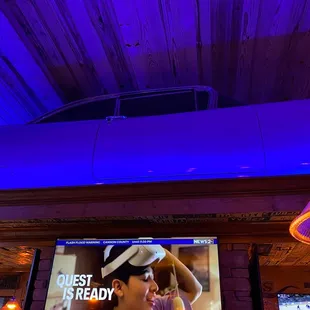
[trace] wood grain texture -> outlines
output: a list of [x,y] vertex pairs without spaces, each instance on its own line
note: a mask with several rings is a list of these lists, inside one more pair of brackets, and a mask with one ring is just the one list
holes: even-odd
[[69,203],[65,204],[60,201],[52,205],[34,205],[4,206],[0,207],[1,213],[0,227],[10,227],[15,225],[27,225],[30,223],[45,221],[55,223],[64,222],[77,222],[107,220],[122,220],[126,221],[137,220],[145,220],[154,223],[175,223],[182,222],[186,223],[233,222],[274,222],[280,221],[291,222],[301,211],[310,199],[310,195],[292,195],[288,196],[279,196],[212,198],[171,199],[112,202],[103,201],[94,203]]
[[30,270],[34,253],[34,249],[25,246],[9,247],[2,246],[1,248],[0,246],[0,273],[7,272],[22,272],[26,271],[26,272]]
[[260,265],[267,266],[310,266],[310,254],[308,245],[296,242],[283,242],[270,244],[270,252],[266,254],[260,256]]
[[[31,53],[25,46],[5,15],[0,10],[0,27],[1,29],[0,42],[0,117],[6,124],[23,123],[29,121],[33,118],[63,105],[62,100],[56,90],[57,86],[53,85],[48,74],[42,70],[42,66],[39,65],[33,57]],[[0,8],[3,6],[3,2],[0,2]]]
[[115,9],[112,0],[83,0],[92,24],[98,35],[112,69],[120,90],[133,90],[137,88],[137,84],[133,73],[133,69],[129,60],[128,54],[125,52],[125,48],[116,16]]
[[84,187],[54,188],[31,190],[14,190],[0,191],[0,206],[56,204],[60,201],[65,204],[69,203],[90,203],[106,201],[106,202],[155,200],[197,198],[222,198],[263,196],[286,195],[293,195],[310,194],[310,175],[297,175],[299,176],[259,178],[251,178],[227,179],[200,181],[167,182],[153,183],[140,183],[120,185],[100,185]]
[[[0,23],[2,29],[11,27],[10,32],[2,31],[0,54],[6,57],[12,65],[3,67],[0,77],[2,88],[8,84],[7,77],[15,75],[11,86],[17,94],[2,91],[1,102],[10,102],[14,106],[22,105],[16,113],[12,112],[8,104],[0,108],[0,123],[22,123],[67,102],[93,96],[124,91],[202,84],[214,87],[224,99],[224,105],[230,102],[246,104],[309,98],[310,94],[310,8],[310,0],[254,0],[154,0],[150,1],[144,0],[2,0],[0,4]],[[21,67],[14,58],[21,50],[27,59],[27,66]],[[19,48],[11,49],[12,37]]]

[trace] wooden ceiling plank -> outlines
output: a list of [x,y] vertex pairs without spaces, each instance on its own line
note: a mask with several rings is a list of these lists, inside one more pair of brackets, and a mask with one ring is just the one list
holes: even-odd
[[44,10],[51,15],[50,18],[55,16],[48,3],[44,0],[42,1],[18,1],[16,5],[14,2],[8,2],[6,6],[6,12],[9,11],[8,15],[10,22],[15,22],[15,24],[24,26],[16,29],[19,35],[23,35],[23,42],[31,51],[33,55],[40,59],[40,66],[50,73],[66,96],[66,99],[69,101],[83,97],[80,84],[70,66],[58,41],[50,27],[58,21],[56,20],[47,22],[40,9],[40,5],[44,6]]
[[211,3],[210,1],[201,1],[197,0],[199,1],[195,1],[195,30],[196,40],[195,44],[196,48],[196,58],[197,64],[193,67],[197,67],[197,78],[200,85],[212,86],[212,47],[211,43],[212,39],[211,32],[211,11],[210,7]]
[[0,251],[1,255],[7,254],[1,258],[1,266],[5,265],[6,266],[14,267],[18,265],[31,265],[31,261],[19,258],[17,254],[13,252],[11,253],[3,253],[3,251]]
[[273,248],[270,253],[270,256],[274,256],[273,260],[276,265],[282,265],[283,262],[292,252],[297,244],[297,242],[294,242],[290,243],[278,243],[273,245]]
[[[63,105],[63,95],[59,88],[58,82],[50,73],[45,65],[44,60],[40,56],[41,51],[36,41],[32,41],[32,33],[28,24],[27,19],[20,10],[15,1],[8,1],[6,2],[0,1],[0,18],[1,28],[0,45],[1,47],[0,54],[6,57],[6,58],[17,71],[19,76],[23,78],[25,82],[29,87],[24,90],[30,95],[31,90],[34,92],[39,101],[45,108],[36,107],[40,110],[40,114],[54,109]],[[38,102],[34,102],[34,104],[38,104]],[[14,87],[15,83],[11,86]]]
[[310,37],[309,33],[310,29],[310,1],[295,1],[291,14],[290,33],[288,45],[286,51],[283,55],[281,65],[278,69],[278,74],[276,87],[275,91],[279,92],[280,91],[285,100],[290,100],[290,98],[301,99],[309,98],[310,94],[309,87],[310,89],[310,77],[309,73],[310,63],[309,51],[308,47],[310,46]]
[[[70,32],[72,33],[71,40],[74,39],[76,53],[82,52],[80,58],[80,65],[84,72],[85,64],[88,69],[88,74],[90,77],[90,81],[96,82],[93,86],[97,86],[91,94],[92,86],[88,91],[90,97],[92,97],[99,93],[103,94],[110,93],[119,93],[120,89],[114,75],[113,69],[108,59],[97,32],[93,25],[84,3],[84,1],[69,1],[53,0],[53,4],[57,5],[58,11],[58,16],[62,15],[62,24],[67,24],[68,29],[65,33]],[[89,87],[88,83],[87,85],[83,85],[83,87]],[[94,78],[97,81],[93,81]]]
[[197,59],[197,48],[202,46],[197,41],[197,34],[199,25],[199,21],[197,19],[197,1],[193,0],[171,0],[169,1],[163,0],[158,1],[159,7],[159,14],[164,30],[164,39],[166,43],[169,61],[169,66],[173,76],[175,85],[194,85],[203,84],[201,79],[199,83],[200,68]]
[[12,247],[12,245],[9,246],[11,247],[5,247],[0,248],[0,272],[11,272],[9,273],[16,272],[29,271],[31,267],[33,258],[34,250],[35,249],[31,249],[31,251],[28,247],[26,251],[24,247]]
[[8,86],[1,75],[1,70],[3,73],[1,66],[1,58],[0,60],[0,123],[8,125],[9,124],[22,124],[27,121],[31,120],[32,116],[24,110],[25,108],[12,91],[12,88]]
[[172,46],[173,42],[171,25],[167,25],[167,17],[171,12],[167,7],[171,8],[172,3],[163,4],[163,1],[156,1],[134,0],[133,3],[127,3],[126,9],[124,9],[124,1],[118,0],[113,0],[114,7],[120,29],[126,48],[126,52],[129,56],[137,78],[139,89],[163,87],[168,87],[178,85],[179,79],[179,63],[175,52],[176,46]]
[[[142,22],[139,18],[138,8],[135,7],[137,2],[132,0],[130,4],[121,0],[113,0],[113,4],[115,16],[118,25],[118,29],[122,39],[123,48],[132,66],[132,69],[136,78],[136,83],[137,89],[142,90],[148,88],[148,81],[150,74],[149,69],[147,61],[147,43],[153,38],[147,38],[147,41],[145,42],[143,35],[144,30]],[[150,53],[149,57],[151,58],[154,56]],[[163,86],[161,78],[159,81]],[[123,8],[125,4],[126,8]],[[151,87],[154,85],[149,85]]]
[[[234,83],[234,79],[236,68],[236,63],[232,68],[230,59],[234,52],[235,46],[233,46],[232,41],[234,32],[239,32],[235,28],[240,27],[239,22],[233,21],[233,13],[234,1],[229,1],[215,0],[210,2],[211,35],[212,53],[212,85],[221,95],[230,96],[231,83]],[[203,14],[201,11],[202,17],[203,19]]]
[[[17,115],[22,113],[22,119],[24,122],[30,121],[33,117],[37,117],[43,113],[47,112],[47,109],[37,96],[35,92],[27,83],[14,65],[5,55],[0,55],[0,78],[5,87],[11,93],[15,100],[12,102],[17,102],[19,104],[13,108],[18,111]],[[10,106],[11,102],[7,102],[6,106]]]
[[233,22],[239,20],[240,24],[236,30],[235,28],[235,33],[232,39],[232,45],[235,46],[235,55],[231,57],[230,67],[236,66],[235,76],[233,78],[236,83],[230,82],[233,87],[231,93],[232,97],[240,102],[247,103],[249,99],[251,88],[256,86],[251,85],[251,76],[256,73],[252,71],[253,59],[253,53],[255,49],[257,28],[260,12],[261,1],[256,1],[248,0],[235,2],[233,10]]
[[[118,88],[122,91],[126,91],[137,90],[138,88],[137,78],[135,74],[122,37],[116,15],[114,6],[112,0],[83,0],[86,9],[92,24],[97,33],[108,60],[113,71],[114,77],[118,84]],[[125,1],[124,5],[132,5],[132,2]],[[125,9],[123,5],[123,11]]]
[[[309,1],[243,1],[239,0],[227,2],[220,0],[209,1],[195,0],[124,1],[120,0],[86,0],[80,1],[42,0],[24,1],[0,1],[0,14],[8,20],[1,20],[1,26],[10,24],[17,32],[13,35],[12,31],[3,31],[0,55],[4,55],[15,71],[15,79],[13,84],[20,99],[15,101],[11,98],[13,105],[25,102],[25,110],[29,109],[31,115],[51,110],[65,102],[103,93],[113,93],[125,90],[166,87],[173,85],[187,85],[199,83],[211,86],[218,90],[221,96],[226,96],[224,105],[231,105],[237,102],[256,103],[306,98],[310,96],[310,78],[308,72],[310,64],[310,56],[307,52],[310,41],[309,33],[310,7]],[[23,122],[29,117],[17,117],[12,121],[5,109],[0,119],[1,123]],[[6,68],[7,73],[13,70]]]
[[[40,18],[45,21],[45,25],[49,28],[50,35],[54,42],[55,48],[59,51],[64,62],[63,66],[65,65],[70,72],[82,92],[83,97],[89,97],[103,94],[106,92],[96,71],[87,50],[74,21],[70,10],[67,1],[51,0],[46,1],[42,0],[36,2],[37,4],[37,9],[40,13]],[[79,20],[78,23],[83,23],[83,20]],[[84,13],[86,13],[84,7]]]
[[253,103],[266,102],[270,102],[284,100],[286,89],[282,86],[277,88],[277,83],[281,83],[283,79],[279,82],[279,76],[283,76],[283,68],[285,65],[285,56],[290,43],[290,28],[293,23],[295,10],[299,9],[303,5],[302,1],[289,0],[284,2],[274,1],[261,1],[259,16],[256,33],[256,40],[253,58],[254,59],[252,69],[251,93],[249,102]]

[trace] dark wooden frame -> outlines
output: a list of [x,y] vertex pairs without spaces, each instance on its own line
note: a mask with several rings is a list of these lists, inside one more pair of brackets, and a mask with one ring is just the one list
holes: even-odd
[[23,309],[26,310],[30,310],[33,299],[33,293],[35,289],[35,283],[37,276],[39,265],[40,260],[40,256],[41,252],[40,249],[36,249],[34,254],[31,268],[27,284],[26,293],[24,300]]

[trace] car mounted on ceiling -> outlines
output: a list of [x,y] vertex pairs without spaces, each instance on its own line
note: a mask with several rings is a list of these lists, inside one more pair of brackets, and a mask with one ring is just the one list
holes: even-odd
[[310,124],[308,120],[310,113],[309,100],[244,106],[224,109],[217,108],[217,94],[212,88],[202,86],[129,93],[96,97],[69,104],[36,120],[28,125],[0,126],[0,189],[25,189],[68,186],[81,186],[101,184],[122,184],[126,183],[198,180],[304,174],[310,174]]
[[213,109],[217,107],[217,92],[210,87],[204,86],[191,86],[187,87],[168,88],[142,91],[129,92],[117,94],[104,95],[77,101],[66,105],[39,118],[29,123],[32,124],[61,122],[68,122],[88,120],[110,120],[119,118],[122,119],[129,117],[135,117],[156,116],[197,111],[209,109]]

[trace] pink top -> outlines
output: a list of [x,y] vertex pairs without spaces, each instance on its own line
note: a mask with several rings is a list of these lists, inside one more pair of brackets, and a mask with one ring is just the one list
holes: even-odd
[[[163,296],[157,296],[157,298],[155,300],[155,304],[152,310],[173,310],[173,298],[177,296],[176,295],[175,292],[169,292],[169,293]],[[192,310],[192,307],[185,294],[183,294],[185,293],[180,291],[180,297],[182,298],[185,308],[185,310]]]

